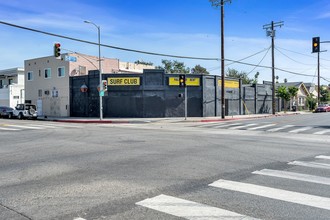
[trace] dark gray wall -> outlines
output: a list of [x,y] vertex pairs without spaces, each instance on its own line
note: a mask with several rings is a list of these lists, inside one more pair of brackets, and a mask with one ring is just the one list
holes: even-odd
[[[143,117],[147,118],[154,117],[184,117],[184,89],[183,87],[169,85],[169,78],[178,76],[178,74],[167,74],[162,70],[144,70],[144,74],[102,74],[103,79],[110,77],[140,77],[140,86],[108,86],[108,90],[103,98],[103,115],[105,118],[110,117]],[[200,117],[221,116],[221,88],[218,84],[219,76],[190,74],[187,77],[200,79],[200,86],[187,86],[188,100],[187,117]],[[70,77],[70,109],[72,117],[99,117],[99,94],[97,88],[99,81],[99,76],[98,71],[90,71],[87,76]],[[271,93],[268,87],[263,85],[258,86],[256,91],[254,87],[246,86],[239,88],[227,88],[225,92],[226,115],[233,115],[253,113],[269,113],[271,109]],[[84,83],[88,87],[88,91],[84,93],[79,90]],[[259,91],[257,101],[255,93]],[[229,79],[233,81],[238,79]],[[179,98],[179,94],[183,95]]]

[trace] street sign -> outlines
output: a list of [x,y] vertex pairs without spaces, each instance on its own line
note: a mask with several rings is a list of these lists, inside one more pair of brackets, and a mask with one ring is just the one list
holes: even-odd
[[77,62],[77,57],[71,56],[67,56],[66,54],[65,59],[65,61],[73,62]]

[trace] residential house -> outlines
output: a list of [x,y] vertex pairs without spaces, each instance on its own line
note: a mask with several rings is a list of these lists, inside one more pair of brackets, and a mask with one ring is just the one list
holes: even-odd
[[23,103],[24,101],[24,68],[12,68],[10,69],[0,70],[0,105],[14,107],[18,104]]
[[[304,110],[307,109],[307,98],[310,94],[309,90],[307,88],[303,82],[287,82],[285,83],[276,83],[276,87],[283,86],[287,87],[287,88],[292,86],[298,88],[298,91],[296,97],[291,98],[290,102],[287,105],[287,106],[290,110],[292,106],[296,106],[296,109],[300,110]],[[283,103],[282,106],[284,107]]]

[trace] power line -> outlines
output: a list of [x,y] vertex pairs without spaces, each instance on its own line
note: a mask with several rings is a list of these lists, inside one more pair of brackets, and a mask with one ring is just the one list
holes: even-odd
[[[269,46],[268,48],[266,48],[260,51],[246,57],[239,60],[237,61],[242,61],[252,57],[261,53],[267,50],[268,50],[267,52],[268,54],[268,52],[270,48]],[[227,66],[234,64],[236,62],[233,62],[231,63],[224,65]]]
[[269,47],[267,51],[260,61],[257,65],[257,66],[256,66],[248,73],[246,74],[248,75],[254,71],[257,67],[259,67],[260,63],[264,60],[268,53],[271,47]]
[[309,64],[303,63],[299,61],[293,59],[287,55],[283,53],[283,52],[278,49],[277,48],[276,46],[275,49],[276,50],[281,54],[287,58],[297,63],[308,66],[315,66],[315,64]]
[[[125,48],[114,46],[104,44],[100,44],[101,45],[100,46],[119,50],[132,52],[145,54],[159,56],[171,57],[176,58],[186,59],[205,60],[214,61],[218,61],[221,59],[217,58],[198,57],[184,56],[176,55],[166,54],[151,52],[144,51],[132,49]],[[22,29],[34,32],[43,34],[57,37],[70,40],[89,44],[98,45],[100,45],[99,44],[94,42],[83,40],[76,38],[66,36],[52,33],[38,30],[13,24],[1,21],[0,20],[0,24],[2,24]]]

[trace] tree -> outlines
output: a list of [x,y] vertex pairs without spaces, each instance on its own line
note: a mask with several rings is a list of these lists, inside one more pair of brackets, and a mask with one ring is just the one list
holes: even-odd
[[291,104],[293,104],[293,98],[297,96],[298,92],[299,89],[297,87],[291,86],[289,87],[288,88],[288,92],[290,95],[290,109],[292,108]]
[[163,67],[160,67],[160,68],[165,70],[168,73],[190,73],[190,68],[186,67],[184,63],[174,60],[175,61],[167,60],[162,60]]
[[151,62],[147,62],[139,60],[138,60],[133,63],[138,64],[147,65],[151,65],[152,67],[153,63]]
[[237,78],[241,78],[242,80],[242,84],[250,84],[254,82],[254,79],[251,79],[249,78],[247,73],[245,72],[240,72],[240,73],[236,70],[235,69],[231,69],[229,68],[226,74],[227,77]]
[[254,77],[253,84],[257,84],[258,82],[258,78],[260,74],[261,73],[257,72]]
[[320,98],[321,102],[328,102],[329,100],[329,95],[330,97],[329,91],[327,87],[328,86],[321,86],[320,91],[320,96],[321,96]]
[[194,74],[209,74],[209,73],[206,68],[203,67],[199,65],[196,65],[195,67],[191,69],[191,72]]
[[287,105],[287,101],[291,100],[290,99],[290,93],[288,91],[287,87],[283,86],[279,86],[276,91],[277,97],[282,98],[284,101],[284,110],[286,113]]
[[309,109],[310,110],[314,110],[316,107],[317,101],[313,94],[311,94],[306,98],[307,102],[307,106]]

